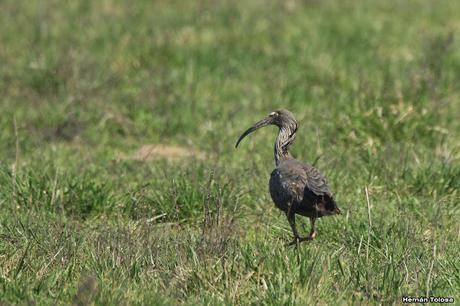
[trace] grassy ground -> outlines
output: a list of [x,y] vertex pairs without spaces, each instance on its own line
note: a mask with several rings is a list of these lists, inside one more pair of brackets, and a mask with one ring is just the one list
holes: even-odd
[[[184,304],[299,305],[324,304],[398,304],[402,295],[431,295],[460,297],[460,193],[460,1],[258,1],[117,1],[6,1],[0,2],[0,304]],[[312,162],[326,174],[344,214],[318,221],[318,239],[297,249],[282,246],[292,238],[287,220],[272,204],[267,187],[269,175],[274,166],[272,153],[276,129],[270,127],[255,133],[235,151],[234,143],[241,132],[271,111],[284,106],[296,115],[300,125],[293,155],[302,160]],[[309,231],[307,219],[300,231]]]

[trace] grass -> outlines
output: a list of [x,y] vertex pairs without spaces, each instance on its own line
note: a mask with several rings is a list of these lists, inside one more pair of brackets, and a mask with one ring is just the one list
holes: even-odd
[[[0,177],[0,303],[5,304],[188,304],[228,305],[399,304],[403,295],[460,297],[460,228],[459,221],[460,153],[460,75],[459,4],[454,1],[251,1],[236,3],[232,1],[136,1],[69,1],[3,1],[0,5]],[[344,214],[318,221],[318,239],[297,249],[282,247],[291,237],[288,222],[272,203],[266,186],[274,165],[272,153],[276,129],[269,128],[256,132],[235,151],[234,142],[248,126],[280,106],[292,110],[300,124],[293,155],[320,168],[326,175]],[[134,158],[146,144],[174,146],[176,155],[156,153],[154,157]],[[301,232],[308,231],[308,221],[302,221]]]

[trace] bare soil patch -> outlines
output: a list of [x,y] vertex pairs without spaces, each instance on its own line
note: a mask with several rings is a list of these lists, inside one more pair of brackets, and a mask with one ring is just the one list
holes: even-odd
[[140,147],[137,151],[130,155],[120,154],[118,158],[120,160],[127,160],[148,161],[160,159],[175,160],[191,158],[203,159],[207,158],[206,154],[195,149],[189,147],[185,147],[173,145],[159,144],[145,144]]

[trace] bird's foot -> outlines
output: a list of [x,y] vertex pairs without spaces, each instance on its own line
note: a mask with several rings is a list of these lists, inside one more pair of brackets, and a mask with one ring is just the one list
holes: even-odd
[[310,241],[314,239],[316,237],[316,233],[314,233],[309,236],[305,237],[296,237],[289,243],[285,244],[285,248],[286,247],[294,245],[297,245],[302,242],[306,241]]

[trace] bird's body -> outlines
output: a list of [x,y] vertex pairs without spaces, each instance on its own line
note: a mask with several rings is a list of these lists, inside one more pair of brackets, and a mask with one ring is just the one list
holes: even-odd
[[294,159],[290,159],[281,162],[272,172],[269,183],[269,188],[272,199],[276,207],[287,213],[291,210],[297,214],[312,218],[317,218],[335,213],[336,204],[332,194],[324,178],[318,170],[311,166]]
[[[243,134],[238,141],[237,144],[246,136],[261,127],[271,124],[279,126],[279,133],[275,145],[274,153],[275,157],[276,168],[272,171],[269,183],[269,188],[272,199],[277,208],[285,212],[292,229],[294,236],[294,241],[289,244],[294,244],[300,241],[312,240],[316,235],[314,227],[315,220],[323,216],[332,215],[340,213],[331,191],[323,175],[315,168],[309,165],[303,163],[293,158],[288,151],[289,146],[294,142],[297,129],[297,123],[292,114],[286,110],[278,110],[273,112],[266,118],[257,123]],[[302,238],[298,235],[295,223],[295,214],[303,215],[310,218],[312,228],[309,236]]]

